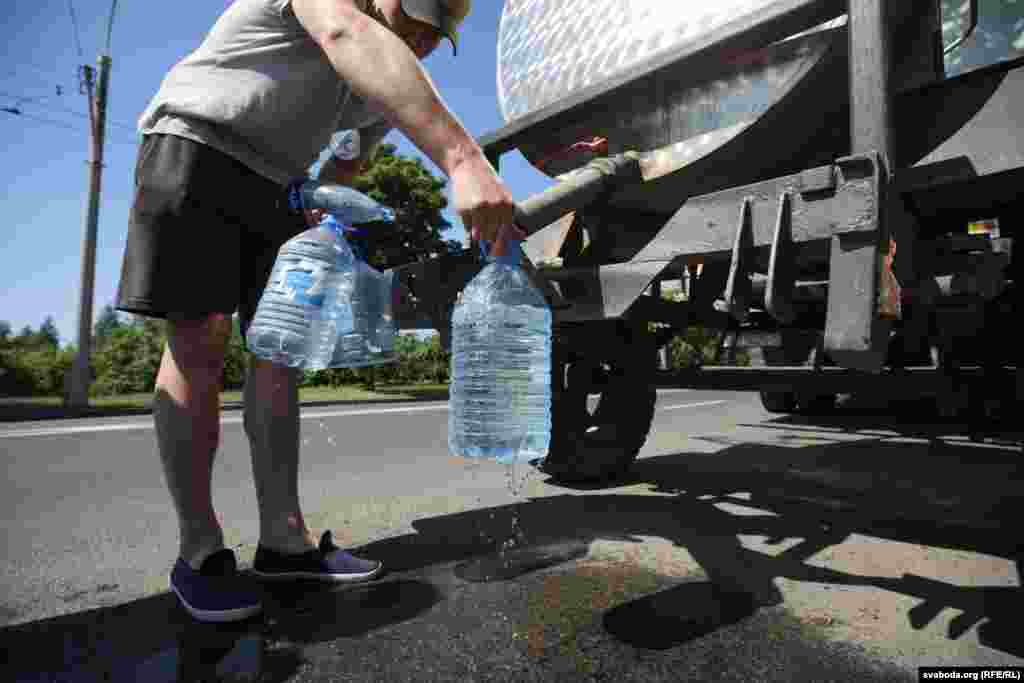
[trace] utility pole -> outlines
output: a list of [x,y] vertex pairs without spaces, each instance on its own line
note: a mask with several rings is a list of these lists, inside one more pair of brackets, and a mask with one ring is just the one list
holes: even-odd
[[99,71],[95,97],[93,93],[93,67],[84,66],[84,83],[88,97],[92,139],[92,152],[89,173],[89,198],[86,216],[83,247],[78,325],[77,353],[66,389],[66,401],[69,407],[88,407],[88,392],[92,379],[90,366],[96,250],[105,133],[106,111],[111,60],[107,53],[98,57]]
[[90,193],[86,215],[83,246],[79,309],[77,354],[72,368],[65,381],[65,401],[68,406],[78,408],[87,407],[89,387],[92,381],[90,366],[97,235],[105,134],[106,114],[111,62],[110,51],[112,30],[118,0],[112,0],[106,35],[106,51],[98,57],[99,73],[95,96],[93,88],[94,78],[93,69],[87,65],[83,66],[83,86],[88,99],[92,147],[89,178]]

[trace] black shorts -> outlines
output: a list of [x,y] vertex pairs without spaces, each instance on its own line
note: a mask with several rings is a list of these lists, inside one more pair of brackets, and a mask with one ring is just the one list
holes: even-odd
[[162,319],[173,313],[196,317],[212,313],[239,313],[243,340],[270,274],[279,248],[284,242],[307,228],[302,212],[289,209],[285,189],[214,148],[178,136],[154,134],[146,136],[140,148],[135,173],[135,195],[130,214],[128,234],[116,304],[118,310]]

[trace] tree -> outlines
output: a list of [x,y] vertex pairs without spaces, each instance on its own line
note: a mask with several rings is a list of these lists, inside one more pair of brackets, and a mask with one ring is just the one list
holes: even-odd
[[0,346],[6,346],[10,339],[12,328],[8,321],[0,321]]
[[55,351],[59,346],[60,339],[58,330],[52,316],[47,316],[40,328],[37,334],[37,346],[52,347]]
[[240,322],[237,316],[232,317],[232,333],[226,350],[224,367],[222,379],[222,385],[225,390],[241,389],[244,385],[248,364],[248,355],[245,351],[240,328]]
[[33,329],[29,325],[25,325],[13,341],[15,346],[19,348],[30,348],[35,345],[36,335]]
[[94,348],[99,349],[122,324],[118,313],[112,304],[107,304],[102,310],[94,326]]
[[163,321],[133,315],[132,323],[121,325],[113,331],[102,348],[97,349],[93,356],[93,364],[96,370],[96,381],[90,390],[97,395],[136,393],[147,393],[153,391],[156,376],[160,363],[166,337]]
[[372,225],[367,227],[364,237],[353,240],[366,246],[369,264],[382,270],[439,255],[458,252],[462,245],[454,240],[447,240],[442,235],[452,227],[441,213],[448,203],[443,191],[447,181],[434,177],[419,158],[410,158],[397,154],[395,145],[383,144],[378,147],[364,172],[355,179],[353,187],[396,211],[395,225]]
[[[0,350],[0,393],[7,395],[59,395],[64,383],[64,373],[71,367],[72,355],[59,349],[59,335],[53,317],[49,315],[37,332],[26,325],[14,340],[4,341]],[[5,338],[9,335],[10,325],[5,323]]]
[[18,335],[11,339],[9,345],[13,348],[19,350],[38,350],[42,349],[55,350],[59,347],[59,334],[52,316],[48,316],[38,331],[27,325],[22,328]]

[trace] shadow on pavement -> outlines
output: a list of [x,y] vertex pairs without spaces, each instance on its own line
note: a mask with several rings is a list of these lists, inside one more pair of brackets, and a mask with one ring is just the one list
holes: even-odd
[[[963,612],[950,623],[948,637],[955,640],[976,625],[982,645],[1024,658],[1024,641],[1017,635],[1024,608],[1024,537],[1019,521],[1024,517],[1024,458],[1012,426],[1003,423],[987,435],[985,446],[966,442],[965,425],[936,418],[933,404],[917,401],[885,406],[886,412],[865,401],[855,401],[827,415],[790,415],[747,427],[780,429],[782,446],[749,443],[727,436],[692,437],[723,447],[714,454],[679,453],[640,459],[619,486],[652,484],[655,491],[677,495],[670,518],[693,520],[689,534],[663,528],[632,533],[661,535],[688,549],[710,576],[715,590],[729,583],[730,566],[737,574],[735,587],[766,599],[773,578],[841,585],[875,586],[923,600],[906,615],[911,628],[922,630],[947,607]],[[1016,562],[1018,587],[955,585],[908,573],[899,578],[856,576],[803,563],[807,558],[855,533],[908,543],[994,555]],[[712,588],[684,586],[621,608],[637,614],[631,621],[658,623],[672,601],[684,605],[722,603],[720,596],[709,599]],[[772,544],[803,538],[799,544],[775,557],[747,550],[730,541],[735,535],[765,535]],[[731,503],[777,515],[731,515],[715,505]],[[715,619],[698,620],[676,631],[701,630]],[[580,492],[595,491],[608,486],[563,485]],[[664,635],[649,628],[653,648]],[[728,614],[716,617],[723,623],[731,621]],[[948,436],[960,437],[958,442],[942,440]],[[720,563],[731,556],[737,561]]]
[[[718,452],[685,452],[641,459],[620,487],[650,484],[651,492],[573,491],[514,504],[416,520],[411,533],[370,543],[355,552],[383,561],[390,574],[376,583],[333,590],[297,585],[268,588],[265,613],[253,622],[235,626],[202,625],[188,617],[169,593],[117,606],[0,629],[14,673],[3,680],[48,680],[40,671],[67,674],[59,680],[188,680],[232,676],[231,680],[287,681],[306,661],[305,645],[348,639],[346,648],[363,648],[382,627],[406,623],[424,648],[439,627],[418,617],[474,586],[500,586],[486,595],[511,609],[527,609],[505,596],[527,582],[542,594],[555,586],[547,578],[570,575],[588,544],[598,540],[631,542],[639,550],[647,537],[659,537],[687,550],[701,570],[683,577],[675,567],[655,566],[653,580],[618,602],[596,603],[588,592],[578,605],[543,605],[542,623],[553,608],[572,614],[596,615],[601,628],[619,643],[646,650],[672,650],[734,629],[761,628],[779,615],[763,608],[786,607],[775,579],[834,585],[875,587],[921,600],[905,615],[910,628],[923,629],[948,607],[962,612],[951,621],[947,637],[955,640],[975,626],[982,645],[1024,658],[1018,627],[1024,606],[1021,587],[1024,461],[1016,449],[902,438],[926,433],[911,425],[900,435],[865,435],[880,419],[866,419],[856,442],[844,437],[843,430],[805,418],[789,418],[784,445],[750,444],[715,436]],[[1018,587],[956,585],[907,572],[898,577],[857,575],[807,562],[821,551],[846,540],[853,534],[993,555],[1017,562]],[[514,513],[526,540],[495,566],[494,549],[508,531]],[[757,536],[784,550],[768,553],[743,546],[739,536]],[[401,659],[412,642],[389,640],[387,656]],[[625,574],[606,585],[629,585]],[[611,662],[608,667],[635,666],[628,661]],[[883,418],[890,433],[896,418]],[[556,591],[554,600],[573,599]]]
[[813,414],[791,414],[777,417],[758,426],[762,428],[773,428],[789,430],[814,429],[834,430],[843,433],[894,432],[907,437],[933,440],[952,437],[966,438],[973,435],[977,440],[1012,448],[1024,446],[1024,424],[1020,423],[1016,402],[998,402],[990,407],[992,415],[984,415],[982,405],[962,404],[955,408],[955,417],[942,417],[938,411],[934,397],[910,398],[888,401],[876,396],[858,395],[843,395],[836,407],[822,409]]
[[442,598],[430,584],[412,580],[383,580],[376,583],[331,590],[294,584],[285,589],[266,589],[262,615],[230,625],[197,622],[182,609],[173,593],[164,593],[125,604],[47,619],[2,629],[0,635],[8,654],[0,669],[4,681],[144,681],[148,683],[222,680],[272,683],[290,680],[305,662],[301,646],[359,636],[388,625],[408,620],[429,609]]

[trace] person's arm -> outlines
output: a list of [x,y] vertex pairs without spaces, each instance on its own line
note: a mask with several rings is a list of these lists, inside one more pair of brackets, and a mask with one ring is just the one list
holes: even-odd
[[338,184],[346,186],[351,186],[356,176],[360,174],[365,166],[363,159],[342,160],[332,156],[322,164],[318,174],[318,179],[324,182]]
[[484,156],[478,144],[449,110],[416,56],[400,38],[356,7],[352,0],[292,0],[292,8],[297,19],[322,49],[338,74],[359,95],[397,127],[451,179],[455,208],[475,238],[494,239],[499,229],[512,223],[515,209],[510,194]]
[[325,53],[339,75],[361,96],[383,113],[449,176],[465,158],[480,154],[480,149],[447,108],[416,56],[400,38],[357,7],[352,0],[292,0],[292,8],[298,20]]

